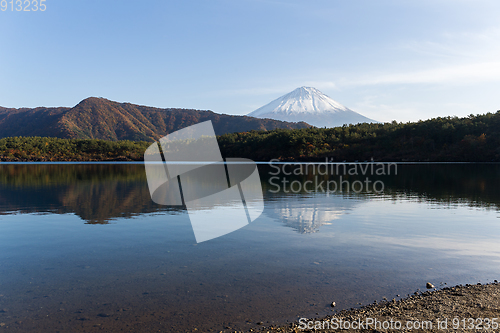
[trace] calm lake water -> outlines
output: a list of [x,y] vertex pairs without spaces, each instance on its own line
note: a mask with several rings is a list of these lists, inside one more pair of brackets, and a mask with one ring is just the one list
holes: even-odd
[[[397,165],[397,174],[368,176],[371,182],[378,181],[378,194],[363,187],[359,193],[310,191],[315,181],[340,181],[338,172],[318,175],[315,168],[293,174],[297,167],[286,166],[284,176],[282,166],[258,166],[264,191],[264,213],[251,224],[224,236],[197,244],[185,208],[161,206],[151,202],[143,164],[0,164],[0,324],[11,331],[139,331],[215,331],[252,328],[260,321],[267,325],[332,313],[330,302],[335,301],[337,310],[369,304],[376,300],[404,297],[431,282],[438,287],[458,284],[491,282],[500,278],[499,212],[500,200],[500,164],[433,164]],[[349,182],[364,181],[366,176],[343,175]],[[293,191],[283,189],[283,179],[294,186]]]

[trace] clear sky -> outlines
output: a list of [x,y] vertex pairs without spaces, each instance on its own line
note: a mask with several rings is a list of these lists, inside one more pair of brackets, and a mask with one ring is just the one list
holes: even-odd
[[104,97],[112,100],[152,106],[209,109],[219,113],[245,114],[300,86],[315,87],[344,105],[368,117],[382,121],[412,121],[440,116],[464,115],[500,111],[500,0],[344,0],[312,0],[296,1],[274,0],[211,0],[196,1],[138,0],[45,0],[46,11],[16,12],[7,0],[7,10],[0,12],[0,105],[6,107],[73,106],[88,96]]

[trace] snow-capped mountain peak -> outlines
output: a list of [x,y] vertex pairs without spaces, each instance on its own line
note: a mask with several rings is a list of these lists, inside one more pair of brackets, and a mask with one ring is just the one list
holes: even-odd
[[346,123],[376,122],[357,113],[337,102],[317,89],[312,87],[300,87],[287,94],[280,97],[252,112],[247,115],[249,116],[261,118],[268,118],[287,121],[304,121],[312,125],[320,127],[327,126],[340,126]]
[[282,113],[286,114],[309,113],[314,113],[314,114],[327,112],[344,111],[348,110],[347,108],[316,89],[312,87],[300,87],[287,94],[282,96],[248,115],[253,116],[257,116],[268,113]]

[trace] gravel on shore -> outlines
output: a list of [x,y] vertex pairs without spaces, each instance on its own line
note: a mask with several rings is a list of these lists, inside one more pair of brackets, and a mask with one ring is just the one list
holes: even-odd
[[448,287],[438,290],[416,293],[404,299],[386,301],[356,309],[344,310],[323,318],[305,318],[286,326],[263,327],[251,331],[258,332],[364,332],[500,332],[500,285],[495,279],[495,283]]

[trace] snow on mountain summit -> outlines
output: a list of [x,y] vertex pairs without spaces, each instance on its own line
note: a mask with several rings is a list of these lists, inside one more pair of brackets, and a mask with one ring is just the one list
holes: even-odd
[[286,114],[303,113],[318,113],[342,111],[348,110],[347,108],[316,89],[312,87],[300,87],[287,94],[282,96],[266,105],[256,110],[249,114],[251,116],[257,116],[269,113],[282,113]]
[[250,116],[260,118],[269,118],[278,120],[298,122],[303,121],[318,127],[326,127],[341,126],[344,124],[368,122],[377,122],[351,110],[334,100],[317,89],[312,87],[300,87],[287,94],[280,97],[248,114]]

